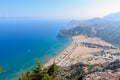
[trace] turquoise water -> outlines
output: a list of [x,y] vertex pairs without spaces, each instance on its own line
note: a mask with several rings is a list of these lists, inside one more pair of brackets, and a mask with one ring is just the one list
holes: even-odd
[[67,22],[59,21],[10,21],[3,21],[1,22],[0,23],[0,65],[2,65],[7,72],[5,74],[1,75],[0,76],[0,80],[16,80],[16,76],[17,78],[21,72],[25,71],[30,69],[36,65],[35,58],[39,58],[41,62],[42,63],[44,64],[45,63],[51,58],[56,56],[57,55],[62,51],[71,43],[71,39],[69,38],[60,38],[56,37],[56,36],[60,29],[68,28],[69,26],[65,23]]

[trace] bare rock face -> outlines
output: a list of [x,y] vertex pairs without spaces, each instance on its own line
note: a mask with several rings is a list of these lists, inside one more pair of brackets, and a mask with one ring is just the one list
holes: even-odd
[[120,80],[120,70],[119,70],[115,72],[114,73],[111,69],[110,71],[102,72],[97,72],[90,74],[83,78],[83,80]]
[[82,79],[85,80],[120,80],[120,60],[115,60],[117,61],[112,62],[107,66],[103,69],[106,70],[102,72],[102,71],[99,72],[95,72],[87,75]]

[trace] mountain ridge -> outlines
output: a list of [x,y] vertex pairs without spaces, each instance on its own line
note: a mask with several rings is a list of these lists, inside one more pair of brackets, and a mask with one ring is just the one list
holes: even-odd
[[[74,27],[74,28],[69,29],[61,30],[60,31],[57,35],[59,37],[70,37],[78,35],[86,35],[90,37],[94,37],[93,36],[101,38],[106,41],[114,44],[120,44],[120,37],[119,39],[120,35],[120,20],[115,20],[111,18],[111,15],[113,16],[113,14],[116,18],[115,14],[117,14],[118,19],[119,17],[118,16],[120,16],[120,12],[112,14],[109,15],[106,15],[105,17],[101,18],[93,18],[88,20],[78,21],[71,21],[70,24],[75,26]],[[109,18],[110,19],[112,20],[110,20],[106,19]],[[94,28],[94,33],[93,31]],[[95,33],[97,34],[94,34]],[[107,18],[106,17],[107,16]]]

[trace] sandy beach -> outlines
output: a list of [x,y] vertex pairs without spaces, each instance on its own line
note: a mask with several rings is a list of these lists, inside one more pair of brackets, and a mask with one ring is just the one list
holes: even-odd
[[115,55],[114,57],[114,54],[120,52],[120,50],[118,48],[111,44],[106,42],[99,38],[93,37],[92,38],[90,37],[85,36],[81,35],[77,36],[72,37],[72,41],[73,40],[71,44],[61,53],[57,56],[56,57],[49,60],[48,63],[45,64],[45,66],[48,66],[54,63],[54,61],[57,65],[62,66],[69,66],[73,64],[75,64],[79,62],[86,64],[96,64],[101,63],[101,64],[108,61],[114,61],[112,60],[117,59]]

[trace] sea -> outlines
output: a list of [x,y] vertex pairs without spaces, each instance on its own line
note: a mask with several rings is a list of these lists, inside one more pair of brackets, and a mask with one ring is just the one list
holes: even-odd
[[43,64],[44,64],[50,59],[56,56],[66,48],[71,43],[72,39],[70,38],[63,38],[57,37],[58,32],[62,29],[67,29],[71,27],[72,26],[68,25],[68,21],[63,21],[55,20],[49,21],[51,20],[11,20],[0,20],[0,66],[3,66],[3,70],[6,71],[6,72],[0,75],[0,80],[18,80],[18,78],[22,72],[28,71],[35,67],[36,67],[36,58]]

